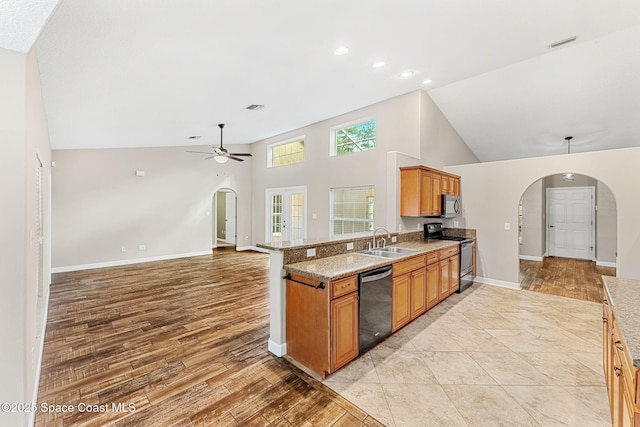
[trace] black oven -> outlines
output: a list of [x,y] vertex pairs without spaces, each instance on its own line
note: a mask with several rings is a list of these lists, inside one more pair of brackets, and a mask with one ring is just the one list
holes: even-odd
[[460,246],[460,286],[457,292],[460,293],[469,287],[473,282],[473,255],[474,239],[468,237],[450,236],[444,234],[444,228],[442,223],[429,223],[424,225],[424,239],[447,240],[458,241]]

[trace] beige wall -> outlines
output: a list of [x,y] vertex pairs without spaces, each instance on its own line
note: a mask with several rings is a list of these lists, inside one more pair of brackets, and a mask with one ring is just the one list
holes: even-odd
[[596,225],[596,256],[599,263],[613,264],[616,262],[617,242],[617,232],[618,228],[617,219],[617,207],[615,198],[608,186],[598,181],[596,189],[597,200]]
[[[334,187],[373,185],[376,191],[375,214],[375,225],[385,227],[391,231],[420,229],[422,223],[430,220],[422,218],[402,218],[399,214],[399,167],[423,164],[442,169],[443,165],[477,162],[476,158],[424,91],[415,91],[324,121],[253,144],[252,151],[256,160],[253,171],[253,191],[255,204],[253,227],[255,236],[261,241],[265,239],[265,189],[303,185],[307,186],[307,237],[329,237],[329,190]],[[329,129],[333,126],[362,118],[375,118],[377,122],[377,144],[375,150],[334,157],[329,156]],[[277,168],[266,168],[267,145],[289,139],[305,134],[305,163]],[[318,219],[311,219],[315,213]]]
[[[636,214],[640,209],[640,200],[637,196],[637,184],[640,180],[640,168],[636,167],[640,159],[640,148],[624,149],[495,162],[491,162],[447,167],[445,170],[462,176],[462,190],[465,221],[468,227],[477,228],[478,244],[478,276],[496,284],[518,285],[518,248],[517,227],[518,203],[525,190],[535,181],[545,176],[569,171],[593,177],[609,187],[617,203],[617,228],[618,276],[640,279],[640,243],[640,228],[637,224]],[[503,229],[507,221],[513,225],[509,231]]]
[[[307,185],[307,237],[329,237],[329,192],[331,188],[338,187],[374,185],[375,189],[375,225],[391,227],[396,220],[387,216],[388,193],[387,184],[387,152],[396,150],[416,156],[420,153],[419,112],[420,92],[413,92],[392,99],[293,131],[252,144],[252,152],[254,156],[253,181],[253,198],[254,202],[253,223],[253,231],[258,243],[265,241],[265,189]],[[334,157],[329,156],[330,127],[362,118],[374,118],[377,122],[377,142],[376,149]],[[290,139],[305,134],[305,159],[303,163],[279,167],[267,168],[267,145]],[[318,219],[312,219],[314,213]]]
[[522,241],[519,248],[520,252],[520,257],[524,259],[541,259],[545,252],[543,235],[545,231],[543,223],[544,189],[543,180],[538,180],[529,187],[522,196],[523,209],[522,222]]
[[[37,62],[33,52],[27,55],[0,49],[0,151],[0,197],[3,201],[0,225],[0,274],[2,278],[0,285],[0,340],[3,344],[0,354],[0,402],[32,402],[36,390],[39,355],[41,351],[41,337],[45,305],[42,299],[46,298],[50,281],[49,266],[49,222],[43,224],[44,237],[44,267],[42,272],[43,296],[39,301],[37,294],[35,244],[36,237],[33,233],[36,215],[36,153],[43,162],[44,211],[48,211],[49,201],[47,190],[50,158],[50,151]],[[0,425],[29,425],[30,414],[12,414],[0,412]]]
[[[212,244],[213,208],[213,195],[220,187],[236,190],[238,207],[237,216],[238,243],[239,249],[251,244],[251,159],[241,162],[230,161],[222,165],[212,160],[202,160],[206,156],[185,152],[186,147],[164,148],[85,150],[55,150],[52,155],[56,165],[53,171],[53,221],[55,225],[53,237],[53,267],[59,270],[98,265],[131,262],[142,259],[158,259],[209,252]],[[135,170],[145,170],[145,177],[136,177]],[[237,145],[238,151],[248,151],[249,146]],[[139,251],[139,245],[145,245],[147,250]],[[120,250],[125,245],[126,253]]]

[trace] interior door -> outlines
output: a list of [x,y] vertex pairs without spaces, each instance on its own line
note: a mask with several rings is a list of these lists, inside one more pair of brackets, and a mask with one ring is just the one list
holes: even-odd
[[306,236],[306,186],[296,187],[270,189],[266,189],[266,208],[267,216],[265,225],[267,242],[278,242],[304,239]]
[[574,188],[548,188],[547,193],[547,205],[548,255],[553,256],[580,259],[594,259],[595,249],[594,244],[594,202],[593,197],[594,191],[593,187],[578,187]]

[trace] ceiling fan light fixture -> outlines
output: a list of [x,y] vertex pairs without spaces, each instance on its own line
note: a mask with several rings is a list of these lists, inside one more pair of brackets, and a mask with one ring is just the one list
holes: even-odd
[[215,161],[222,164],[227,162],[229,159],[229,158],[225,156],[215,155],[217,156],[213,157]]

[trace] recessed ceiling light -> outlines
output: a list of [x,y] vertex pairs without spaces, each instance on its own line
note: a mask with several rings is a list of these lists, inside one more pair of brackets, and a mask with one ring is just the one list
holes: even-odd
[[422,84],[428,84],[432,83],[432,80],[431,79],[427,79],[423,81],[422,80]]
[[344,47],[340,47],[336,49],[335,48],[334,54],[337,55],[343,55],[349,52],[349,50],[348,48],[343,46]]
[[408,70],[403,72],[400,75],[401,78],[407,78],[411,77],[416,73],[413,71]]
[[374,68],[380,68],[386,65],[386,62],[384,61],[380,61],[375,63],[371,66]]

